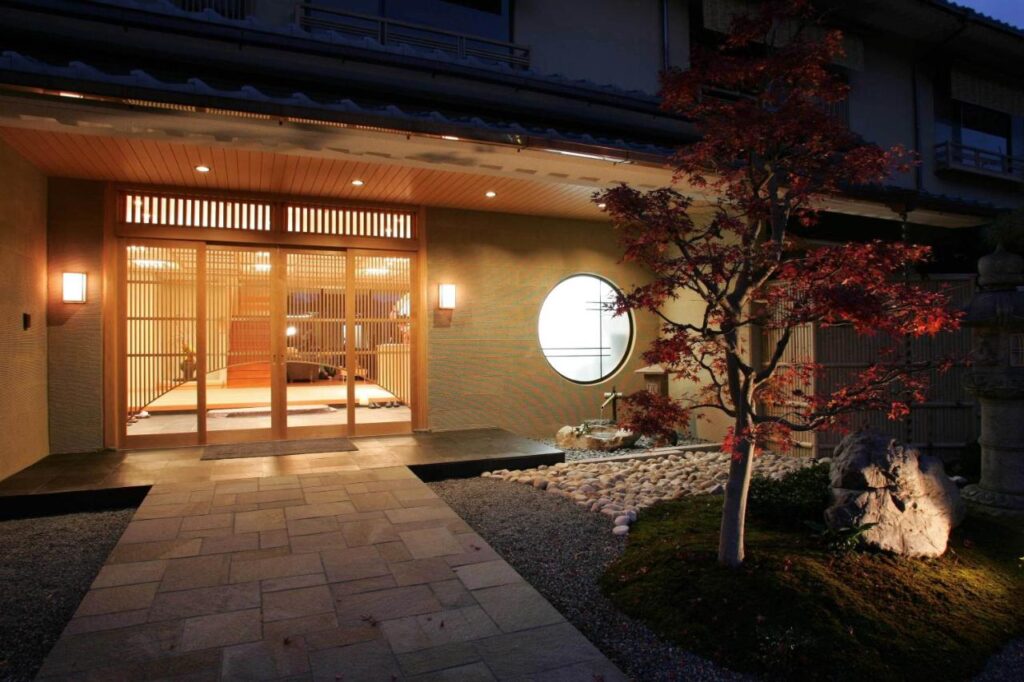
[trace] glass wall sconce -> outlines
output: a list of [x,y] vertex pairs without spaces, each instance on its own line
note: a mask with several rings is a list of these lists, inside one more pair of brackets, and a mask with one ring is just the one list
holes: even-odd
[[439,284],[438,295],[438,308],[444,310],[453,310],[456,305],[456,285],[448,283]]
[[64,303],[85,303],[87,299],[87,277],[86,273],[76,272],[64,272],[62,278],[62,299]]

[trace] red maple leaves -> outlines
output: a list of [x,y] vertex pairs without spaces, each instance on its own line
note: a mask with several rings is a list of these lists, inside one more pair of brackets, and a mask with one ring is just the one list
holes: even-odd
[[[737,452],[776,441],[790,441],[793,432],[840,427],[845,416],[855,411],[883,409],[894,419],[906,414],[911,402],[923,399],[928,374],[938,363],[906,363],[897,351],[904,338],[955,330],[959,323],[945,292],[925,289],[904,276],[930,257],[928,247],[881,241],[816,244],[793,238],[791,226],[812,227],[827,200],[851,187],[882,183],[914,162],[902,148],[883,149],[862,140],[828,110],[847,96],[848,88],[831,65],[842,53],[842,34],[819,27],[807,1],[790,0],[763,3],[756,15],[736,18],[731,33],[714,49],[695,49],[690,70],[672,70],[663,76],[663,106],[695,124],[700,140],[678,150],[674,157],[675,180],[688,191],[668,187],[643,193],[624,185],[599,193],[595,201],[605,204],[623,246],[625,260],[639,263],[652,273],[652,280],[625,293],[618,302],[619,310],[647,310],[662,318],[661,333],[644,355],[648,362],[662,365],[689,389],[683,399],[666,399],[643,392],[630,397],[630,424],[641,433],[660,433],[687,420],[693,410],[719,409],[734,420],[728,443]],[[800,329],[843,324],[890,340],[893,349],[825,395],[816,394],[814,377],[822,370],[813,358],[794,357],[789,343]],[[697,303],[688,319],[673,319],[666,311],[681,296]]]

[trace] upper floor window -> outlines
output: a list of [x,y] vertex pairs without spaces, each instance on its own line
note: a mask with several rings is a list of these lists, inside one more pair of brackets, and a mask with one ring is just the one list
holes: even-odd
[[329,11],[348,12],[422,25],[492,40],[509,41],[511,37],[511,23],[510,0],[317,0],[310,3],[313,13],[317,7]]
[[502,0],[441,0],[449,4],[457,5],[493,14],[502,14]]
[[956,144],[998,154],[1007,155],[1012,152],[1012,115],[969,103],[949,99],[937,102],[936,109],[936,130],[938,142],[952,142]]
[[[1014,142],[1012,138],[1013,116],[997,89],[990,84],[954,70],[948,78],[939,78],[935,84],[935,108],[936,142],[947,142],[994,154],[1009,155],[1014,154]],[[1001,103],[1005,105],[995,109]]]

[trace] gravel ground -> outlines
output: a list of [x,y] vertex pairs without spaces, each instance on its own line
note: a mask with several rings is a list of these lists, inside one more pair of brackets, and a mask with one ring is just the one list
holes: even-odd
[[135,511],[131,509],[85,512],[0,521],[0,546],[2,553],[0,564],[0,680],[8,682],[32,679],[78,605]]
[[607,564],[619,555],[625,546],[625,540],[610,533],[610,521],[604,514],[592,514],[567,499],[521,485],[511,485],[499,480],[472,478],[430,483],[433,490],[439,495],[570,621],[630,677],[641,681],[712,680],[738,680],[744,678],[661,640],[644,625],[622,614],[600,592],[597,581]]
[[1008,682],[1014,680],[1024,680],[1024,639],[1019,639],[1010,643],[990,659],[984,671],[975,678],[975,682]]

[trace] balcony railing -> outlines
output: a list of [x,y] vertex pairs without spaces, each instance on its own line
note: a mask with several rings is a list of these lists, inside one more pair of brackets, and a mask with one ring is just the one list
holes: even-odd
[[183,10],[190,12],[200,12],[209,9],[228,19],[244,19],[252,12],[252,0],[174,0],[175,4]]
[[530,66],[530,49],[524,46],[380,17],[346,12],[300,1],[296,7],[296,21],[299,26],[310,31],[320,30],[331,31],[359,38],[369,37],[382,45],[393,46],[402,46],[439,51],[457,58],[473,57],[485,61],[524,69]]
[[1005,154],[948,141],[935,144],[935,160],[937,169],[955,170],[1020,182],[1024,182],[1024,158],[1010,156]]

